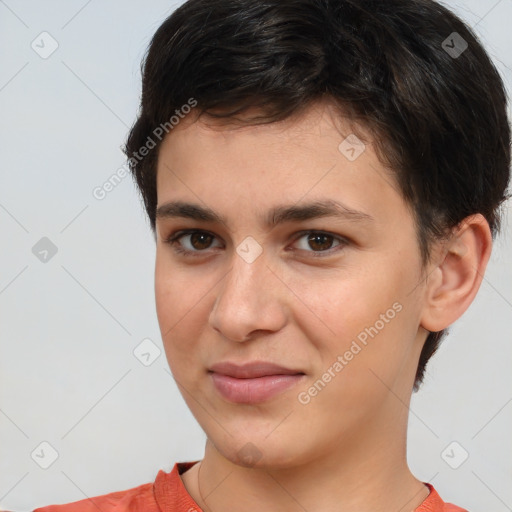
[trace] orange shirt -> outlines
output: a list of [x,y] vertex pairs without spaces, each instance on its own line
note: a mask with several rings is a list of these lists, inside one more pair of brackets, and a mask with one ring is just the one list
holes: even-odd
[[[192,462],[176,463],[170,473],[160,470],[154,483],[149,483],[124,491],[116,492],[63,505],[54,505],[35,509],[33,512],[163,512],[201,512],[201,510],[187,491],[179,475],[199,461]],[[467,512],[466,510],[443,501],[431,484],[425,483],[430,488],[430,494],[414,512]]]

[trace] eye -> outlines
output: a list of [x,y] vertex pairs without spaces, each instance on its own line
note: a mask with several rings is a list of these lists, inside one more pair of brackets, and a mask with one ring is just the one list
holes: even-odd
[[[307,252],[318,253],[316,254],[311,254],[315,257],[320,257],[327,252],[329,255],[342,249],[346,245],[348,244],[348,241],[342,237],[325,232],[319,231],[308,231],[302,232],[296,241],[305,240],[305,241],[299,249]],[[338,245],[333,246],[334,241],[338,241]],[[307,249],[312,247],[312,251]],[[330,250],[334,248],[336,250]]]
[[[210,247],[212,241],[215,237],[214,235],[205,231],[195,230],[188,230],[186,231],[179,231],[170,235],[169,237],[164,240],[164,243],[171,245],[176,252],[193,256],[201,255],[199,254],[194,254],[203,252]],[[190,237],[187,247],[184,249],[180,239]]]
[[[193,256],[201,256],[207,249],[211,248],[211,243],[216,237],[212,234],[206,231],[196,230],[186,230],[173,233],[163,241],[172,246],[177,253]],[[325,232],[319,231],[304,231],[299,234],[300,236],[295,238],[295,242],[305,239],[305,242],[299,250],[312,253],[312,256],[319,257],[326,253],[329,255],[340,250],[349,243],[345,238]],[[184,247],[180,239],[188,239],[188,243]],[[333,246],[337,240],[338,244]],[[314,250],[308,250],[308,247]]]

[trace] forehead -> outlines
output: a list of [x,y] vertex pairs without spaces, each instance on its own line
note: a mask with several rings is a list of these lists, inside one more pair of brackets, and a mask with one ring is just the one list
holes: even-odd
[[164,140],[160,149],[157,170],[157,193],[159,206],[172,199],[201,201],[230,209],[225,200],[247,207],[254,206],[272,208],[277,204],[297,202],[303,198],[309,201],[329,199],[341,201],[349,207],[377,217],[388,204],[401,201],[394,178],[377,158],[369,132],[340,115],[339,110],[327,102],[318,102],[299,114],[275,123],[241,125],[229,120],[219,120],[204,116],[198,118],[194,116],[185,117]]
[[165,138],[159,152],[157,171],[169,166],[176,169],[204,165],[207,159],[210,172],[203,176],[206,180],[216,168],[227,169],[228,165],[238,165],[240,179],[244,177],[244,170],[259,166],[259,176],[263,178],[270,170],[276,175],[278,170],[301,169],[302,173],[294,173],[296,179],[303,177],[309,168],[339,166],[341,154],[346,158],[341,163],[346,174],[361,169],[356,160],[364,151],[365,166],[381,167],[372,147],[374,142],[367,129],[350,121],[329,99],[314,102],[307,108],[283,120],[270,123],[257,123],[256,117],[262,114],[259,110],[249,110],[240,118],[214,118],[205,114],[198,117],[194,110],[182,119]]

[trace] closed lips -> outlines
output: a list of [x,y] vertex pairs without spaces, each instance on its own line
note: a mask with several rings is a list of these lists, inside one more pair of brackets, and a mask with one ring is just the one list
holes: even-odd
[[301,370],[287,368],[273,363],[261,362],[256,361],[240,365],[229,362],[224,362],[213,365],[209,371],[240,379],[248,379],[276,375],[305,375]]

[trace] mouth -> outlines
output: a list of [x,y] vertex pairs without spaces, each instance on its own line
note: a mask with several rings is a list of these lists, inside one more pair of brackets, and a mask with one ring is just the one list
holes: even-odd
[[305,377],[305,373],[300,370],[292,369],[265,362],[256,361],[242,365],[238,365],[229,362],[219,363],[211,367],[208,372],[211,376],[215,388],[224,399],[234,403],[240,403],[251,404],[264,402],[294,386]]

